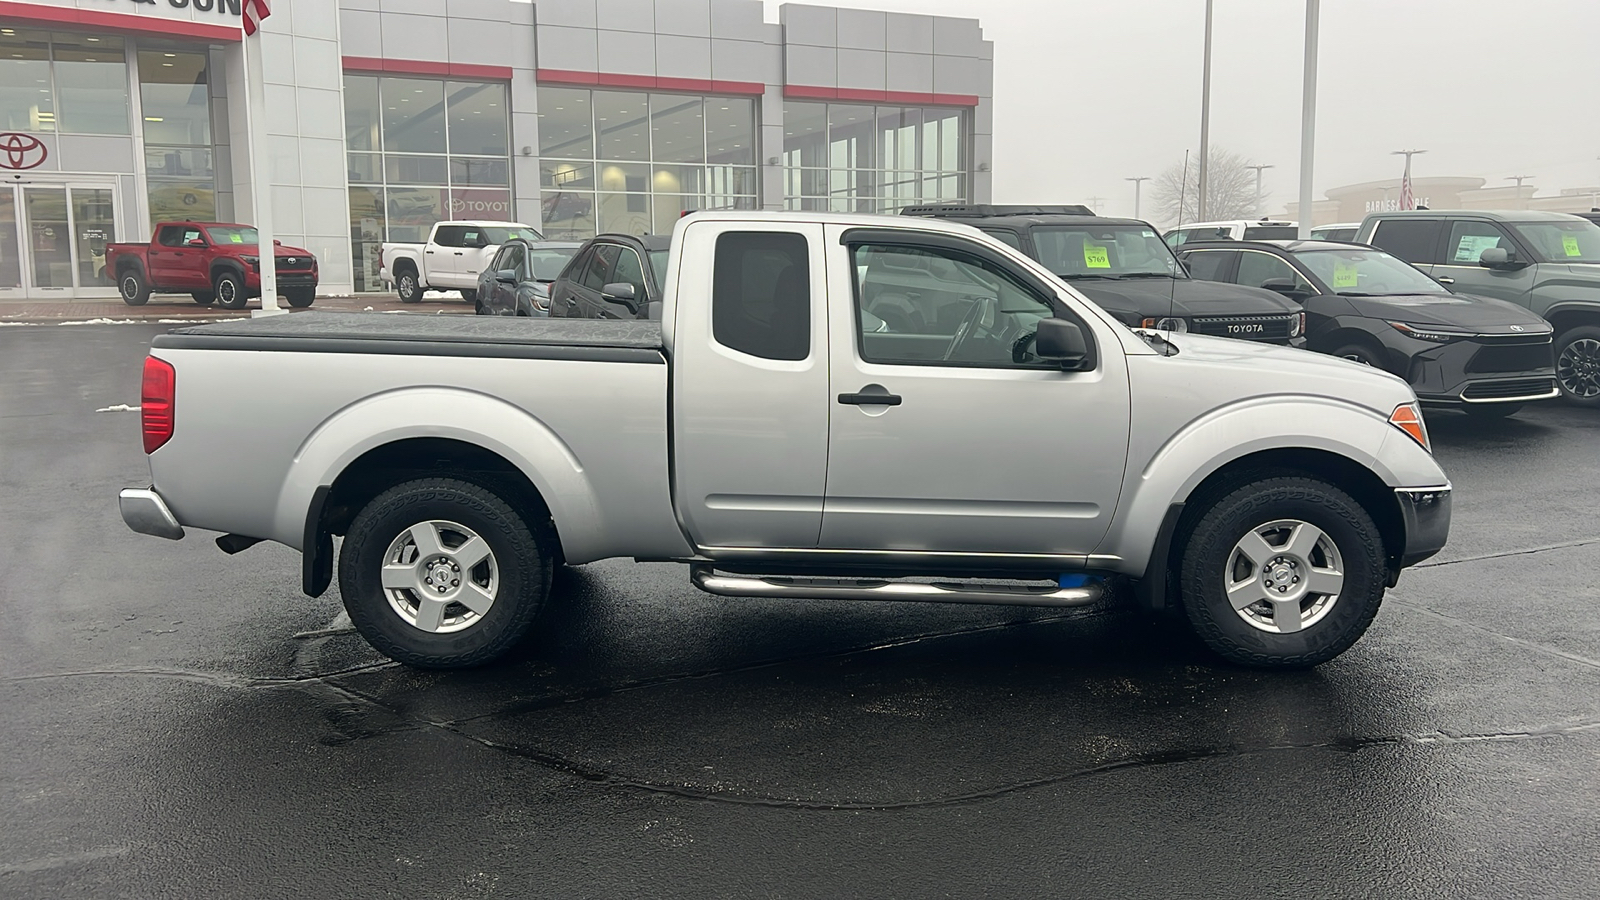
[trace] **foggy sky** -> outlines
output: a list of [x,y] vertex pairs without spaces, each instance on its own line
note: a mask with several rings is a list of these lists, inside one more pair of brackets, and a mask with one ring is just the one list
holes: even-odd
[[[1528,174],[1541,195],[1600,184],[1600,0],[1322,0],[1315,180],[1316,198],[1328,187],[1399,176],[1403,163],[1391,150],[1423,148],[1430,152],[1414,159],[1413,175],[1479,176],[1490,186],[1510,186],[1507,176]],[[994,201],[1070,203],[1105,197],[1096,209],[1110,215],[1132,215],[1133,191],[1125,176],[1154,175],[1199,145],[1204,0],[819,0],[830,5],[977,18],[995,47]],[[1278,214],[1298,193],[1304,0],[1215,0],[1211,142],[1275,167],[1264,172],[1265,211]],[[777,1],[767,0],[768,20],[777,21]]]

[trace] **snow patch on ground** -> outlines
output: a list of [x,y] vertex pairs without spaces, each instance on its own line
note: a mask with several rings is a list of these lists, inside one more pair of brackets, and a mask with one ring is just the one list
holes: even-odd
[[135,405],[118,404],[94,410],[96,413],[140,411],[143,407]]

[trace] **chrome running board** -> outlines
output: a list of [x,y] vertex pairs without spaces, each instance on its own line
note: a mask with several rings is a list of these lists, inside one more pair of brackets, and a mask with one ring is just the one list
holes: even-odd
[[906,601],[1061,607],[1085,606],[1100,601],[1104,592],[1102,582],[1092,581],[1078,587],[1060,587],[1041,585],[983,583],[970,585],[949,581],[929,583],[868,578],[731,575],[718,573],[710,566],[691,566],[691,579],[698,589],[714,595],[732,597]]

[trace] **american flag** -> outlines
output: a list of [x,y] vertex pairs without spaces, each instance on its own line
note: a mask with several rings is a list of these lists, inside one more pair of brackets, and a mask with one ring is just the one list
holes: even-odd
[[[1399,210],[1415,210],[1415,200],[1411,178],[1410,167],[1410,157],[1408,156],[1402,180],[1399,206]],[[255,2],[263,2],[263,0],[255,0]]]
[[243,30],[247,36],[253,36],[260,28],[261,24],[271,13],[269,0],[244,0],[242,7]]

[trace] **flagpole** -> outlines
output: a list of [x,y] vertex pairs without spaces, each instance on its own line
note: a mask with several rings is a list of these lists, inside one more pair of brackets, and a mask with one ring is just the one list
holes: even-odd
[[258,232],[258,252],[261,292],[261,309],[251,315],[269,316],[284,312],[277,303],[276,257],[271,214],[270,165],[266,159],[266,133],[267,123],[261,41],[258,28],[256,36],[245,36],[242,42],[245,61],[252,201],[254,224]]
[[1298,213],[1298,237],[1303,240],[1309,238],[1313,220],[1313,175],[1315,120],[1320,8],[1320,0],[1306,0],[1305,38],[1302,106],[1300,174]]

